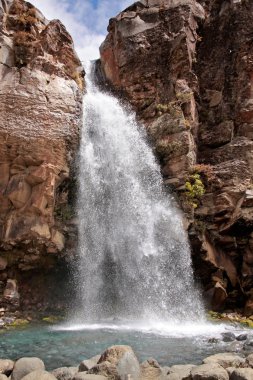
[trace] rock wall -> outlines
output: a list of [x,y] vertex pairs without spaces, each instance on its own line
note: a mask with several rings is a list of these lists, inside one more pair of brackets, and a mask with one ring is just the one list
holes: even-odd
[[[73,245],[70,241],[75,231],[71,201],[71,190],[75,184],[73,175],[75,154],[77,150],[82,113],[82,95],[84,88],[84,70],[74,50],[72,39],[60,21],[54,20],[50,22],[31,4],[22,0],[0,0],[0,186],[0,303],[5,305],[18,298],[16,283],[21,277],[27,280],[20,280],[20,290],[25,289],[21,302],[31,299],[31,291],[27,292],[29,281],[32,288],[32,276],[52,268],[64,252]],[[37,291],[46,286],[43,280],[37,285]],[[1,289],[3,290],[7,286],[1,298]]]
[[196,275],[202,282],[205,294],[213,309],[220,310],[224,308],[244,308],[244,312],[249,315],[253,314],[253,191],[252,187],[253,163],[253,98],[253,67],[252,46],[253,24],[253,4],[251,0],[208,0],[204,1],[186,0],[140,0],[109,21],[108,35],[101,47],[101,70],[110,85],[129,100],[141,121],[146,127],[160,162],[165,184],[174,189],[185,212],[193,254],[193,262]]

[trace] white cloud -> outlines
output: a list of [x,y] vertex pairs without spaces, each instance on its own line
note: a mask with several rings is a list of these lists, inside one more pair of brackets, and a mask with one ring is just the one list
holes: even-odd
[[122,10],[133,2],[130,0],[97,0],[97,6],[94,5],[94,0],[32,0],[31,2],[44,14],[47,19],[60,19],[74,39],[76,50],[81,60],[84,61],[95,59],[99,57],[99,47],[104,39],[107,32],[106,28],[108,24],[109,18],[118,14]]

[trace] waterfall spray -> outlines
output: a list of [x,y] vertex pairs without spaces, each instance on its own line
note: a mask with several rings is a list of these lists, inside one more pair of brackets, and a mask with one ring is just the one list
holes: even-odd
[[79,247],[78,280],[81,305],[77,314],[82,321],[96,321],[108,319],[149,320],[160,320],[174,322],[202,320],[204,314],[199,294],[194,284],[191,263],[190,251],[183,226],[181,213],[175,204],[173,196],[164,190],[158,164],[146,139],[144,127],[138,125],[133,113],[127,111],[115,97],[102,92],[94,86],[88,74],[87,93],[84,98],[84,124],[82,134],[80,153],[79,196],[78,206],[79,220]]

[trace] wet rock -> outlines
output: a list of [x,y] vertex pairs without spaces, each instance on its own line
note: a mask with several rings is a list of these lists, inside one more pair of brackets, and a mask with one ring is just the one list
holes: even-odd
[[8,279],[7,282],[3,295],[4,300],[9,303],[11,304],[18,305],[19,303],[20,296],[19,294],[16,280],[10,279]]
[[6,359],[0,359],[0,374],[3,374],[9,376],[12,371],[14,366],[14,362],[12,360]]
[[8,264],[7,259],[3,257],[0,257],[0,271],[4,271],[6,268]]
[[79,368],[78,367],[79,372],[87,371],[94,367],[98,362],[101,356],[102,355],[97,355],[89,359],[85,360],[84,360],[80,363]]
[[[38,358],[34,357],[25,357],[16,361],[14,365],[13,371],[11,376],[11,380],[20,380],[28,374],[34,371],[42,370],[42,372],[45,368],[45,366],[42,360]],[[31,379],[26,379],[29,380]]]
[[225,332],[227,333],[222,333],[222,340],[225,342],[231,342],[235,340],[236,338],[235,334],[234,334],[230,332]]
[[58,380],[72,380],[73,376],[78,372],[78,368],[76,367],[61,367],[63,368],[59,368],[52,371],[52,375],[54,375],[57,379]]
[[175,365],[170,368],[168,372],[168,375],[174,373],[178,374],[181,380],[190,380],[191,376],[191,370],[196,367],[196,365],[190,364],[186,365]]
[[237,339],[235,340],[239,341],[243,341],[247,340],[247,336],[248,338],[247,334],[241,334],[235,338]]
[[161,368],[156,360],[152,358],[150,358],[141,364],[140,368],[141,370],[141,376],[140,378],[144,380],[145,379],[150,380],[161,379],[163,376],[163,372]]
[[230,377],[230,380],[252,380],[253,378],[253,369],[251,368],[238,368],[240,369],[235,369],[232,373]]
[[245,363],[245,359],[235,354],[231,353],[220,353],[208,357],[203,360],[203,363],[206,364],[218,364],[224,368],[231,367],[236,367],[236,368],[244,364]]
[[229,377],[227,372],[224,368],[219,365],[215,363],[211,363],[207,364],[204,364],[196,367],[191,370],[191,374],[192,380],[229,380]]
[[24,380],[56,380],[56,377],[49,373],[49,372],[41,370],[37,370],[28,374],[21,379]]

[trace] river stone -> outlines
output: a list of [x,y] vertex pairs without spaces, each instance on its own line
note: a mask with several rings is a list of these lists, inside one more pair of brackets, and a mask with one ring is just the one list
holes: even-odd
[[178,374],[180,378],[180,379],[185,380],[189,380],[191,377],[191,370],[197,366],[192,364],[188,364],[186,365],[175,365],[170,368],[167,373],[168,375],[174,373]]
[[141,379],[146,380],[161,379],[163,376],[163,372],[157,361],[154,359],[150,358],[141,364],[140,368],[141,370]]
[[208,364],[203,364],[192,369],[191,372],[192,380],[229,380],[229,376],[227,372],[224,368],[219,365],[215,363],[210,363]]
[[14,366],[14,362],[12,360],[6,359],[0,359],[0,374],[10,375],[10,374],[12,371]]
[[245,359],[233,353],[220,353],[208,357],[203,360],[203,363],[206,364],[215,364],[215,363],[220,365],[224,368],[231,367],[236,367],[236,368],[244,364],[245,363]]
[[237,339],[235,340],[239,341],[243,341],[247,340],[247,334],[241,334],[235,338]]
[[225,342],[231,342],[235,340],[236,338],[235,334],[234,334],[230,332],[224,332],[226,333],[222,333],[222,340]]
[[22,380],[56,380],[56,377],[54,376],[50,373],[46,371],[41,370],[37,370],[27,374],[24,378],[23,376]]
[[97,355],[87,360],[83,360],[80,364],[78,369],[79,371],[80,372],[87,371],[94,367],[98,362],[101,356],[102,355]]
[[78,372],[78,368],[76,367],[63,367],[56,369],[52,371],[52,375],[54,375],[57,379],[58,380],[72,380],[73,376]]
[[45,366],[42,360],[38,358],[34,357],[25,357],[16,361],[14,365],[13,371],[11,376],[11,380],[20,380],[25,376],[30,373],[37,370],[45,370]]
[[237,368],[239,369],[235,369],[233,373],[231,374],[230,379],[231,380],[253,380],[253,369],[251,368]]
[[[130,346],[122,345],[112,346],[105,351],[101,356],[99,360],[97,365],[90,370],[89,373],[105,375],[106,377],[108,371],[113,373],[120,379],[125,380],[126,376],[131,375],[131,380],[138,380],[140,376],[140,366],[138,361],[134,353],[134,352]],[[106,366],[102,366],[105,362]]]

